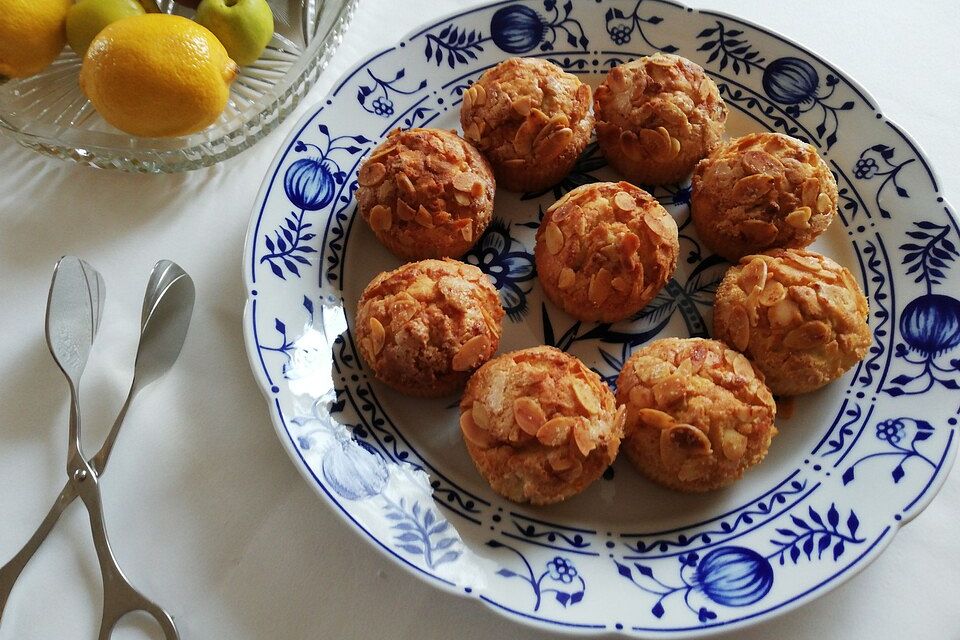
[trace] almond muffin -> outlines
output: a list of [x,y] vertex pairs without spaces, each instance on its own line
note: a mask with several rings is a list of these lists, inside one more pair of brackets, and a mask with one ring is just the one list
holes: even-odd
[[714,308],[714,335],[747,355],[764,374],[772,391],[779,395],[794,395],[812,391],[838,378],[865,356],[872,340],[868,324],[868,303],[852,273],[829,258],[810,251],[786,249],[746,257],[728,270],[717,291]]
[[632,182],[648,185],[677,183],[689,176],[697,162],[708,155],[720,144],[728,112],[715,83],[700,66],[680,56],[659,53],[613,67],[595,93],[594,106],[599,147],[611,165]]
[[622,436],[624,411],[618,411],[612,394],[606,384],[578,359],[552,347],[541,346],[502,355],[483,365],[470,379],[460,404],[460,425],[467,449],[481,475],[498,494],[519,503],[548,504],[561,501],[582,491],[599,477],[616,457]]
[[699,236],[712,251],[733,262],[744,256],[776,248],[803,248],[813,242],[831,223],[837,211],[838,195],[836,182],[830,170],[812,145],[780,133],[755,133],[731,141],[698,164],[692,180],[691,215]]
[[630,317],[649,303],[666,283],[675,270],[679,250],[677,225],[671,216],[650,194],[627,182],[611,183],[585,184],[569,192],[546,211],[536,237],[535,258],[540,282],[551,301],[571,315],[585,321],[615,322]]
[[504,313],[497,293],[487,277],[476,267],[452,260],[426,260],[404,265],[393,271],[381,273],[366,287],[358,303],[355,333],[361,356],[370,368],[375,378],[404,394],[423,397],[437,397],[451,394],[463,387],[472,372],[491,357],[498,348]]
[[495,182],[490,166],[478,150],[453,132],[435,129],[395,129],[372,153],[359,170],[356,197],[361,215],[383,245],[403,260],[460,256],[468,251],[485,230],[491,220],[494,200]]
[[566,176],[589,141],[593,128],[590,87],[547,60],[532,58],[510,58],[487,70],[464,94],[460,112],[460,121],[466,138],[477,146],[491,162],[499,185],[511,191],[536,191],[548,188]]
[[617,382],[617,403],[626,409],[626,430],[623,446],[633,465],[646,477],[668,488],[686,492],[703,492],[727,486],[740,478],[746,469],[762,461],[777,430],[774,424],[776,408],[770,391],[764,383],[763,375],[754,368],[746,357],[718,341],[698,338],[667,338],[655,341],[634,352],[624,365]]

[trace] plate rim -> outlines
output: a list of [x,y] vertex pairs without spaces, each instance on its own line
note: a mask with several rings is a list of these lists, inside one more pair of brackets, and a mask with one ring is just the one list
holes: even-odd
[[[253,204],[246,231],[241,265],[245,289],[245,299],[242,317],[245,350],[251,371],[266,402],[275,433],[301,475],[323,499],[324,504],[373,548],[384,551],[388,559],[412,575],[443,591],[480,604],[519,625],[527,625],[554,633],[579,636],[587,634],[598,637],[624,637],[632,631],[629,627],[599,629],[588,626],[561,623],[516,610],[465,590],[419,568],[387,547],[354,519],[324,487],[294,444],[279,407],[279,400],[271,397],[270,385],[261,370],[253,320],[257,285],[251,280],[249,267],[253,252],[253,242],[268,190],[275,181],[283,160],[295,141],[339,89],[344,82],[370,62],[399,48],[399,44],[443,23],[477,12],[515,3],[519,0],[495,0],[475,3],[468,8],[446,12],[423,21],[394,40],[395,44],[365,54],[333,81],[330,88],[291,128],[268,167]],[[955,463],[960,445],[949,445],[939,471],[902,520],[891,522],[888,529],[851,564],[805,592],[771,610],[733,618],[722,625],[696,628],[692,633],[699,637],[709,637],[734,632],[779,618],[831,592],[857,575],[876,560],[893,541],[901,529],[925,510],[940,491]],[[955,226],[960,222],[942,189],[940,177],[921,144],[910,134],[884,113],[880,104],[868,90],[840,66],[792,38],[755,22],[724,11],[701,9],[670,0],[652,0],[687,12],[721,18],[745,25],[806,53],[837,74],[857,92],[871,110],[882,117],[912,149],[930,176],[945,211]],[[692,631],[656,631],[656,637],[668,638],[683,637]]]

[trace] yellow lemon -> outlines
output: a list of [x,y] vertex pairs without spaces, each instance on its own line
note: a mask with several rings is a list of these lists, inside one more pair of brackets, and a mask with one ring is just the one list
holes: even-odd
[[164,14],[147,14],[119,19],[105,27],[90,44],[81,69],[80,86],[102,117],[118,129],[138,136],[157,137],[186,135],[206,128],[218,118],[227,103],[230,84],[237,75],[237,66],[217,39],[209,30],[186,18]]
[[53,62],[63,48],[66,41],[65,21],[67,12],[71,4],[71,0],[3,0],[0,10],[0,75],[11,77],[26,77],[37,73]]

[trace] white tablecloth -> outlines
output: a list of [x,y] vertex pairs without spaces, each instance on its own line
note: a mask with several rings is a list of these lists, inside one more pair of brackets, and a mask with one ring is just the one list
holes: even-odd
[[[139,176],[90,169],[42,157],[0,138],[0,561],[6,561],[33,531],[62,485],[67,419],[66,385],[45,349],[42,321],[51,267],[61,253],[82,255],[105,274],[108,292],[106,314],[82,391],[88,452],[98,446],[127,390],[143,289],[152,262],[165,256],[182,264],[196,279],[199,300],[184,352],[171,375],[143,394],[133,407],[103,486],[105,510],[116,554],[132,581],[173,613],[185,640],[392,638],[486,640],[501,636],[548,637],[508,623],[475,603],[447,595],[417,580],[379,554],[348,529],[301,478],[277,442],[263,399],[248,369],[240,332],[244,293],[240,272],[241,249],[250,209],[267,166],[298,116],[325,94],[335,79],[354,62],[420,23],[463,6],[455,0],[364,0],[334,60],[296,114],[248,152],[210,169],[174,176]],[[953,0],[920,3],[819,0],[774,3],[757,0],[700,0],[701,6],[731,12],[785,34],[841,66],[871,92],[885,113],[924,146],[948,197],[960,203],[956,151],[960,96],[956,38],[960,17]],[[742,639],[907,638],[960,639],[960,534],[960,474],[954,471],[933,503],[900,533],[877,562],[828,595],[795,612],[736,635]],[[24,574],[0,627],[0,640],[96,638],[101,595],[98,571],[82,506],[74,505]],[[119,629],[116,638],[146,638],[136,621]]]

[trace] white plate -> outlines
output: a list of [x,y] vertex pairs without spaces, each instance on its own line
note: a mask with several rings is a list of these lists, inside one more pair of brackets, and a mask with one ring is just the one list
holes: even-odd
[[[267,396],[277,431],[297,467],[331,506],[376,548],[433,585],[481,601],[515,620],[556,630],[654,637],[702,635],[767,619],[825,593],[866,566],[933,497],[955,458],[960,346],[960,304],[954,281],[960,234],[938,189],[937,180],[917,145],[881,114],[870,95],[830,64],[777,34],[727,15],[693,10],[660,0],[566,3],[531,1],[492,4],[435,21],[356,66],[296,128],[267,174],[250,223],[243,266],[248,295],[244,329],[252,367]],[[544,56],[596,86],[612,65],[659,50],[679,53],[706,67],[730,108],[729,134],[768,130],[788,133],[814,143],[838,178],[841,216],[814,246],[854,270],[870,301],[874,343],[866,359],[840,380],[798,401],[793,418],[779,421],[780,431],[765,462],[728,489],[705,495],[683,495],[644,482],[623,460],[584,493],[560,505],[541,508],[515,505],[496,496],[478,476],[460,440],[455,400],[407,399],[371,381],[357,355],[350,327],[359,293],[376,273],[399,265],[355,216],[356,171],[362,159],[393,127],[456,127],[462,91],[487,68],[511,55]],[[502,351],[548,342],[572,352],[612,381],[632,348],[658,336],[708,335],[713,290],[727,265],[703,250],[689,222],[686,186],[654,190],[681,225],[681,261],[673,280],[636,321],[611,326],[578,323],[543,299],[532,268],[533,237],[543,209],[576,184],[615,177],[592,145],[567,180],[545,194],[498,194],[494,223],[465,260],[478,265],[495,281],[508,314]]]

